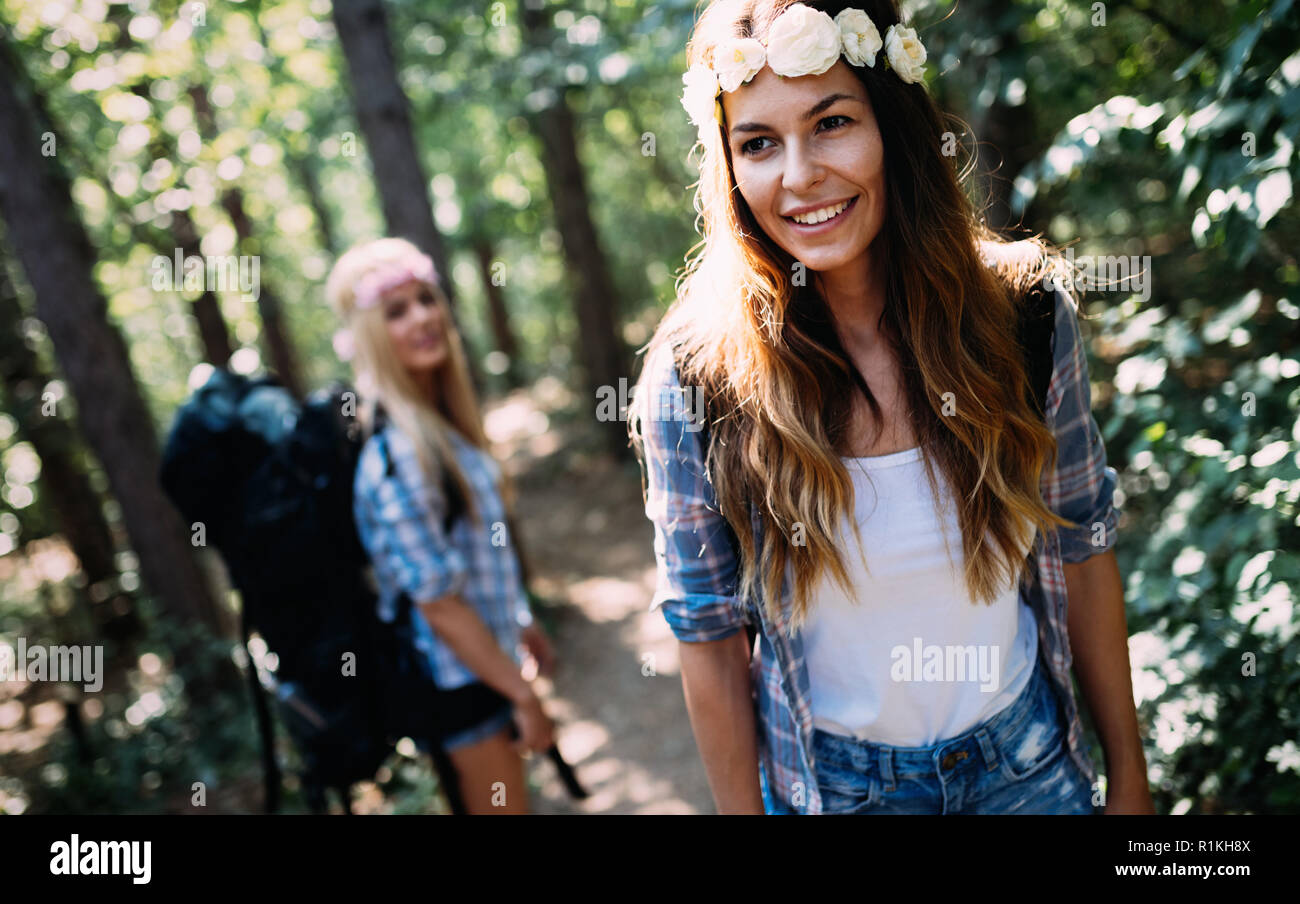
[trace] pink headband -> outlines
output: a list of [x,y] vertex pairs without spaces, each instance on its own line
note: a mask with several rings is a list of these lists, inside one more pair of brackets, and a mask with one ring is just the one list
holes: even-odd
[[436,286],[436,272],[430,257],[415,251],[384,263],[361,277],[354,286],[355,305],[359,309],[367,309],[376,305],[384,294],[413,280]]

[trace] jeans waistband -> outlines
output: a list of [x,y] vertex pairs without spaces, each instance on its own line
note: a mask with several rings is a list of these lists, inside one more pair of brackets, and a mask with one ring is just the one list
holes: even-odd
[[873,743],[815,729],[819,757],[839,765],[862,769],[883,769],[897,775],[920,775],[933,774],[937,763],[949,766],[980,753],[988,763],[997,762],[996,750],[989,745],[1000,745],[1011,737],[1032,712],[1042,694],[1052,693],[1050,677],[1041,657],[1038,657],[1026,686],[1012,703],[989,719],[959,736],[924,747],[898,747]]

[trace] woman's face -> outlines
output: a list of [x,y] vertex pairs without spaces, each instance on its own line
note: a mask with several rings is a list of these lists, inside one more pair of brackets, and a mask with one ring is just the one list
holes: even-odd
[[448,359],[449,351],[445,320],[431,288],[420,281],[412,280],[385,293],[380,301],[392,348],[400,363],[411,373],[423,375],[439,367]]
[[809,270],[824,272],[858,262],[881,230],[886,211],[883,143],[866,89],[842,59],[822,74],[783,79],[766,66],[747,84],[722,96],[735,178],[740,191],[763,232]]

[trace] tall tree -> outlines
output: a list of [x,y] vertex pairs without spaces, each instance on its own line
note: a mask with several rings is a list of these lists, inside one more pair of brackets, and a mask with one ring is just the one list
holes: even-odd
[[[284,319],[280,297],[264,280],[256,299],[263,328],[263,338],[271,367],[285,387],[298,399],[304,398],[305,394],[297,359]],[[236,187],[230,186],[221,191],[221,204],[233,226],[240,245],[246,245],[253,237],[253,225],[245,209],[242,192]],[[204,84],[193,84],[189,91],[200,133],[205,141],[216,141],[219,133]]]
[[286,142],[285,151],[287,168],[296,178],[307,196],[314,217],[317,233],[321,246],[332,258],[336,258],[342,251],[332,224],[330,215],[321,186],[318,170],[318,166],[309,153],[299,153],[293,147],[291,142]]
[[70,422],[56,412],[48,416],[43,410],[42,390],[55,378],[45,370],[34,351],[26,343],[21,323],[24,315],[4,255],[0,251],[0,389],[5,400],[4,408],[17,422],[17,436],[31,444],[41,462],[40,487],[43,498],[51,505],[69,547],[78,559],[84,583],[77,591],[98,634],[120,645],[138,637],[142,627],[132,594],[122,590],[115,561],[116,546],[109,525],[104,517],[101,499],[77,461],[80,443]]
[[[547,184],[573,288],[578,327],[578,349],[592,403],[629,373],[617,325],[617,293],[592,215],[586,177],[579,155],[574,118],[563,86],[547,85],[551,101],[529,119],[541,146]],[[546,53],[551,36],[549,17],[538,0],[520,0],[525,40],[535,52]],[[607,447],[617,455],[627,454],[626,430],[623,424],[612,420],[603,430]]]
[[[205,287],[191,305],[191,311],[199,328],[199,336],[204,352],[204,360],[218,367],[225,367],[234,352],[229,332],[216,295],[205,283]],[[185,260],[201,255],[201,243],[198,230],[188,210],[173,211],[175,227],[174,234]]]
[[510,321],[509,311],[497,269],[496,257],[492,240],[484,235],[473,240],[473,248],[484,288],[489,318],[489,324],[495,349],[505,355],[507,360],[506,380],[513,387],[521,386],[522,380],[518,347]]
[[0,214],[9,225],[13,246],[36,296],[36,315],[46,324],[60,367],[76,400],[80,428],[103,466],[111,491],[122,509],[124,524],[140,566],[144,583],[159,597],[166,610],[181,624],[201,624],[217,634],[225,633],[226,623],[194,555],[187,526],[165,496],[158,481],[160,455],[157,435],[136,381],[122,337],[107,317],[107,306],[91,274],[95,255],[73,204],[67,177],[55,158],[44,157],[31,105],[19,92],[28,84],[16,62],[7,38],[0,41],[0,133],[7,137],[0,145]]
[[[286,133],[281,122],[285,166],[306,194],[315,222],[315,226],[321,247],[328,252],[331,258],[337,258],[344,249],[340,247],[332,222],[320,181],[319,152],[315,135]],[[273,51],[273,42],[264,27],[262,17],[255,14],[253,18],[266,69],[274,81],[291,80],[294,76],[287,71],[284,56]],[[267,116],[263,114],[258,127],[268,128]]]
[[[1019,34],[1022,23],[1036,13],[1031,6],[1005,4],[1000,0],[977,0],[963,11],[968,21],[985,23],[994,34],[982,38],[996,42],[997,54],[975,55],[969,62],[976,83],[995,87],[993,91],[981,91],[976,97],[992,94],[992,100],[983,104],[977,99],[970,115],[972,130],[977,143],[974,149],[975,173],[981,184],[981,195],[984,205],[983,215],[991,228],[1001,231],[1011,230],[1022,219],[1014,214],[1011,207],[1012,187],[1016,178],[1045,148],[1036,141],[1033,109],[1021,95],[1009,102],[1007,86],[1015,81],[1010,64],[1023,58],[1026,52]],[[1046,226],[1031,217],[1024,220],[1029,228]]]
[[358,120],[368,146],[385,220],[391,234],[409,239],[433,259],[448,299],[454,300],[447,251],[433,217],[426,179],[413,136],[408,101],[399,83],[386,12],[382,0],[335,0],[332,5],[334,22],[350,73],[351,89]]

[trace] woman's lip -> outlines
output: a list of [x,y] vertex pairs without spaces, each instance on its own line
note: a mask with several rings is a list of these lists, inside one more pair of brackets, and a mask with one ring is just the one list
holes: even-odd
[[854,207],[860,195],[853,197],[849,202],[847,207],[834,217],[819,223],[810,225],[799,223],[788,217],[783,217],[791,228],[802,234],[816,234],[828,231],[840,224]]

